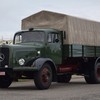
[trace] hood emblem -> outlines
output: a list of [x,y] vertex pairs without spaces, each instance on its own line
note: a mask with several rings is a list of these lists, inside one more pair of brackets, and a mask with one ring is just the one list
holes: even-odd
[[5,58],[4,54],[2,53],[0,53],[0,62],[2,62]]

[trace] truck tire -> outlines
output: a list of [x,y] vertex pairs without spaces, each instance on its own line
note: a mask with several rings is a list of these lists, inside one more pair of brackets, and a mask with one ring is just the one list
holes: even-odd
[[95,67],[94,66],[93,70],[90,70],[89,74],[86,76],[85,77],[86,82],[89,84],[99,84],[100,82],[100,63],[97,63]]
[[8,88],[11,84],[13,80],[10,76],[7,75],[5,76],[0,77],[0,88]]
[[71,79],[71,75],[69,74],[66,74],[62,75],[58,75],[57,80],[58,83],[69,83]]
[[35,73],[34,78],[34,82],[37,88],[41,90],[46,89],[48,89],[50,87],[52,80],[52,73],[51,66],[47,63],[45,63],[39,71]]

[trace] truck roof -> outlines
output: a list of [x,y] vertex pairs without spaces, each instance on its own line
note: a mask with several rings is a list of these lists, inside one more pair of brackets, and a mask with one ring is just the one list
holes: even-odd
[[59,30],[51,28],[29,28],[31,29],[23,30],[19,31],[14,34],[17,34],[23,32],[35,31],[39,31],[52,32],[59,32]]

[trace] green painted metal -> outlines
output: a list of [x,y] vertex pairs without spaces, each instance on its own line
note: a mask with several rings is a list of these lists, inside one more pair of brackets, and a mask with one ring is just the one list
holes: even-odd
[[58,43],[49,43],[45,51],[46,52],[46,56],[47,58],[51,58],[56,64],[61,64],[62,62],[62,54],[61,45]]
[[71,45],[64,45],[64,51],[65,57],[99,57],[100,55],[100,47],[99,46],[95,47],[97,46],[90,46],[82,45],[75,44]]
[[[23,59],[22,58],[24,59],[26,63],[31,60],[31,59],[40,57],[43,58],[50,58],[57,64],[61,64],[62,62],[62,55],[61,42],[57,43],[49,43],[47,42],[48,34],[48,33],[53,32],[59,33],[58,31],[51,29],[42,29],[42,31],[43,31],[45,35],[44,36],[44,42],[41,43],[37,42],[21,43],[19,43],[15,44],[15,41],[13,45],[4,45],[0,46],[0,48],[9,48],[10,55],[9,58],[9,67],[11,67],[15,68],[15,69],[19,67],[19,69],[22,67],[26,68],[26,67],[19,65],[19,59]],[[14,35],[19,34],[20,34],[20,32],[19,32]],[[34,31],[39,31],[39,29],[38,29]],[[24,35],[24,32],[28,32],[26,31],[23,32],[24,31],[22,31],[23,33]],[[38,54],[38,50],[40,53],[41,54]]]
[[[25,59],[25,62],[27,62],[31,60],[33,58],[41,57],[44,58],[51,58],[54,62],[56,64],[62,64],[63,59],[67,57],[99,57],[100,55],[100,47],[98,46],[91,46],[75,44],[63,44],[63,36],[62,32],[56,30],[50,29],[52,30],[48,29],[42,29],[42,30],[44,33],[45,34],[44,41],[43,43],[34,42],[26,43],[21,43],[10,45],[4,45],[0,46],[0,48],[9,48],[10,54],[9,61],[9,65],[10,67],[14,67],[16,70],[16,67],[19,67],[19,69],[23,66],[20,66],[18,62],[21,58]],[[53,42],[49,43],[48,40],[48,34],[53,33],[51,32],[59,34],[60,40],[59,42]],[[39,54],[38,55],[38,50],[41,53]],[[19,33],[21,32],[17,33],[17,34],[21,34]],[[26,32],[28,31],[23,31]]]
[[[20,58],[21,60],[23,58],[24,59],[26,63],[32,59],[32,58],[36,58],[36,57],[40,56],[40,57],[44,55],[44,44],[38,44],[38,45],[30,43],[31,44],[21,44],[7,45],[2,45],[2,48],[9,48],[10,55],[9,58],[9,67],[21,67],[18,62]],[[38,51],[42,52],[40,53],[42,54],[38,55]]]

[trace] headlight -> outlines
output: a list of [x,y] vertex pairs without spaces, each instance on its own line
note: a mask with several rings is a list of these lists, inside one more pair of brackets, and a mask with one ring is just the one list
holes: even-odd
[[5,68],[8,68],[8,65],[5,65]]
[[40,55],[42,53],[39,51],[37,51],[37,54]]
[[19,65],[24,65],[25,61],[22,57],[21,59],[19,59],[18,63],[19,61]]

